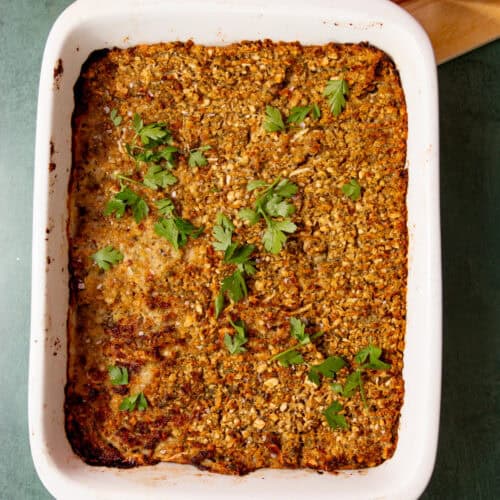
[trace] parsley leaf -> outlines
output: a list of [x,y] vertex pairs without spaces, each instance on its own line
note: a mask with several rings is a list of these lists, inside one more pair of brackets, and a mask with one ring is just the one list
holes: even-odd
[[225,302],[225,301],[223,292],[219,292],[215,300],[215,316],[217,319],[224,308]]
[[359,199],[361,195],[361,187],[357,181],[357,180],[353,178],[347,183],[342,186],[342,192],[348,197],[352,200],[355,201]]
[[268,214],[273,217],[287,217],[295,213],[295,206],[283,199],[283,197],[277,194],[273,194],[267,202],[266,205],[266,210]]
[[243,220],[247,221],[251,226],[255,224],[260,220],[261,216],[254,210],[247,208],[242,208],[238,213],[238,217]]
[[122,261],[124,257],[121,252],[110,245],[94,253],[91,257],[101,269],[106,270],[110,270],[111,266],[116,264]]
[[248,294],[246,283],[241,270],[237,269],[234,273],[226,277],[222,282],[221,293],[227,292],[230,299],[234,302],[238,302],[244,298],[246,298]]
[[155,224],[154,229],[156,234],[168,240],[176,250],[186,245],[188,237],[195,238],[199,237],[204,229],[203,227],[197,228],[191,222],[176,216],[161,219]]
[[132,411],[137,408],[139,411],[143,411],[147,409],[148,405],[147,401],[142,391],[134,395],[131,395],[123,399],[119,407],[120,411]]
[[246,297],[248,292],[245,280],[245,274],[252,275],[256,272],[254,262],[249,259],[255,248],[255,245],[242,245],[232,242],[232,235],[235,228],[230,219],[222,213],[218,213],[216,221],[217,223],[213,230],[213,235],[216,240],[212,245],[217,250],[224,251],[224,262],[228,264],[233,264],[237,266],[237,270],[231,275],[225,278],[222,282],[220,291],[215,301],[215,315],[217,319],[224,307],[224,293],[227,292],[228,296],[234,303]]
[[348,425],[346,420],[344,416],[338,413],[344,408],[339,402],[335,401],[326,409],[322,412],[330,428],[335,429],[340,428],[347,429]]
[[[287,217],[295,212],[295,206],[287,200],[297,193],[298,187],[287,179],[282,179],[278,178],[270,185],[261,180],[255,180],[248,183],[247,190],[252,191],[261,188],[266,188],[259,193],[254,203],[253,209],[246,208],[239,210],[238,217],[253,226],[263,217],[268,227],[263,234],[263,243],[266,250],[275,254],[279,253],[286,241],[287,237],[285,233],[294,233],[298,227],[293,223]],[[279,217],[283,220],[274,221],[272,217]]]
[[255,245],[242,245],[232,244],[226,249],[224,257],[224,262],[232,264],[245,264],[249,259],[255,248]]
[[320,119],[321,117],[321,111],[318,105],[319,104],[314,103],[312,106],[312,108],[311,115],[316,119]]
[[246,335],[245,326],[244,322],[242,320],[238,320],[234,322],[230,319],[229,321],[237,333],[233,336],[228,335],[230,334],[225,334],[224,338],[224,342],[230,353],[231,354],[238,354],[242,353],[247,350],[242,346],[247,343],[248,339]]
[[167,198],[155,201],[155,205],[157,208],[160,214],[164,216],[170,216],[174,212],[175,208],[171,199]]
[[304,359],[300,352],[294,349],[292,350],[288,350],[274,357],[273,360],[277,360],[283,367],[290,367],[290,366],[304,363]]
[[312,108],[312,106],[294,106],[290,111],[290,113],[287,120],[287,123],[302,123],[310,112],[311,112]]
[[261,180],[253,180],[249,182],[247,186],[247,191],[250,192],[256,189],[264,187],[267,187],[268,185],[265,181]]
[[308,378],[317,385],[320,386],[320,374],[328,378],[334,378],[336,374],[340,369],[344,367],[346,363],[341,357],[337,356],[330,356],[321,363],[317,365],[311,366],[310,370],[308,374]]
[[264,248],[269,252],[275,254],[279,253],[282,249],[287,239],[285,232],[292,233],[297,229],[297,225],[288,220],[275,222],[270,220],[268,222],[268,226],[263,235]]
[[[371,344],[369,346],[359,351],[354,358],[356,363],[360,364],[362,369],[386,370],[390,369],[391,365],[380,360],[382,349]],[[366,363],[366,359],[370,359],[368,363]]]
[[132,144],[124,144],[128,153],[137,163],[141,162],[146,163],[148,169],[144,179],[143,185],[155,190],[159,187],[163,188],[177,183],[177,178],[169,171],[175,167],[175,161],[174,154],[178,152],[178,148],[172,145],[173,141],[172,135],[166,123],[160,122],[145,125],[139,114],[135,113],[133,117],[132,124],[135,134],[134,140]]
[[164,188],[171,185],[175,184],[178,180],[168,169],[164,169],[161,165],[154,164],[149,167],[147,172],[144,178],[143,184],[148,187],[155,190],[159,187]]
[[161,144],[170,144],[172,141],[172,135],[168,128],[166,123],[160,122],[145,125],[142,119],[138,113],[135,113],[133,117],[132,123],[135,133],[139,136],[143,146],[147,147],[150,149]]
[[207,145],[191,150],[189,153],[188,165],[191,167],[199,166],[199,167],[207,165],[208,161],[206,157],[204,156],[203,152],[211,149],[211,146]]
[[347,81],[343,79],[338,79],[334,80],[329,80],[326,85],[324,92],[324,96],[327,98],[331,111],[334,116],[338,116],[345,107],[346,103],[345,97],[349,95],[349,87]]
[[305,323],[296,318],[292,317],[290,320],[290,332],[291,336],[297,340],[300,344],[305,345],[310,343],[310,336],[305,333]]
[[110,120],[112,121],[113,125],[118,126],[121,124],[122,120],[122,118],[118,113],[117,109],[113,109],[110,113]]
[[128,187],[122,187],[122,190],[116,194],[113,199],[108,202],[104,211],[105,216],[114,214],[116,218],[121,218],[124,214],[127,207],[131,208],[135,220],[138,224],[149,214],[149,208],[143,198],[138,195]]
[[[273,356],[270,360],[271,362],[277,360],[284,366],[290,366],[291,364],[299,364],[304,361],[298,350],[303,348],[303,347],[324,334],[324,332],[318,332],[311,336],[304,333],[305,325],[299,320],[295,318],[290,318],[290,335],[298,341],[298,343],[287,349]],[[289,360],[295,360],[297,361],[294,363]],[[298,360],[300,355],[300,361]]]
[[223,214],[224,213],[219,212],[216,219],[217,225],[213,229],[213,235],[216,240],[217,241],[212,244],[214,249],[220,251],[226,251],[230,247],[232,238],[232,234],[234,230],[234,225],[228,217]]
[[278,108],[267,105],[265,113],[266,115],[263,123],[263,127],[265,131],[269,132],[284,131],[285,129],[285,125],[280,111]]
[[286,123],[302,123],[309,114],[315,119],[319,119],[321,116],[321,112],[319,106],[315,103],[307,106],[296,106],[291,109]]
[[364,406],[367,407],[367,403],[363,383],[362,376],[362,372],[360,369],[356,369],[355,371],[348,375],[345,383],[341,393],[345,397],[351,397],[359,389],[361,396]]
[[128,371],[126,367],[114,366],[108,366],[108,372],[110,380],[113,385],[127,385],[129,381],[128,375]]

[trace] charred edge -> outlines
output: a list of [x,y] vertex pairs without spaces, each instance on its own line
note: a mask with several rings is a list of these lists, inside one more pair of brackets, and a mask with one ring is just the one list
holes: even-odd
[[[125,469],[136,467],[139,464],[134,461],[125,459],[115,447],[110,444],[101,445],[95,444],[88,435],[86,430],[70,415],[68,405],[65,404],[66,419],[65,420],[65,429],[67,438],[75,454],[81,458],[87,465],[113,467]],[[68,385],[65,390],[67,397]]]
[[49,168],[49,172],[53,172],[56,168],[56,164],[54,162],[50,162],[48,168]]

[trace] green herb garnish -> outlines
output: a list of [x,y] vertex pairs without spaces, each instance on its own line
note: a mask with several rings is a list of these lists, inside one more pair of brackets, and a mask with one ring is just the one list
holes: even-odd
[[108,366],[108,372],[110,380],[113,385],[127,385],[129,381],[128,375],[128,371],[126,367],[114,366]]
[[285,126],[281,113],[279,109],[275,107],[267,105],[266,107],[265,116],[264,120],[263,125],[264,130],[268,132],[284,131],[286,127]]
[[337,79],[335,80],[329,80],[326,85],[324,92],[324,96],[326,97],[330,107],[331,112],[334,116],[338,116],[345,107],[346,103],[345,97],[349,95],[349,87],[347,81],[343,79]]
[[339,402],[335,401],[326,409],[322,412],[330,428],[335,429],[340,428],[345,429],[349,428],[347,422],[344,416],[338,413],[344,408]]
[[223,214],[224,213],[218,212],[216,220],[216,224],[213,229],[213,235],[216,241],[213,244],[214,249],[220,251],[226,251],[229,246],[231,245],[232,235],[235,228],[234,225],[228,217]]
[[211,149],[211,146],[207,145],[191,150],[189,153],[188,166],[193,167],[197,166],[199,167],[207,165],[208,161],[203,152]]
[[156,201],[155,203],[163,217],[154,225],[154,230],[156,234],[168,240],[176,250],[186,245],[188,237],[197,238],[202,234],[204,227],[196,228],[191,222],[176,215],[175,208],[172,201],[166,197],[165,199]]
[[121,252],[110,245],[94,253],[91,257],[101,269],[105,270],[109,270],[112,266],[122,261],[124,256]]
[[355,201],[359,199],[361,195],[361,187],[357,181],[357,180],[353,178],[347,183],[342,186],[342,192],[348,197],[352,200]]
[[128,396],[123,399],[120,405],[119,409],[122,411],[132,411],[137,408],[139,411],[143,411],[147,409],[148,405],[147,401],[142,391],[134,395]]
[[[247,185],[247,190],[251,191],[264,188],[258,195],[252,209],[246,208],[239,211],[238,216],[252,225],[256,224],[262,217],[266,221],[267,227],[263,235],[263,243],[266,250],[274,254],[279,253],[285,244],[287,237],[285,233],[292,233],[296,231],[297,227],[288,217],[295,212],[295,206],[287,200],[297,193],[298,186],[286,179],[282,179],[278,178],[270,185],[261,180],[252,181]],[[282,220],[272,220],[277,217],[282,218]]]
[[213,231],[213,235],[215,239],[213,246],[216,250],[224,252],[224,263],[236,265],[237,269],[230,275],[225,278],[222,282],[220,291],[215,300],[215,316],[218,317],[224,308],[225,302],[225,292],[232,302],[237,302],[248,296],[248,292],[245,279],[245,275],[253,275],[256,271],[254,262],[250,259],[251,255],[255,249],[255,245],[243,245],[232,242],[232,237],[234,229],[234,225],[230,219],[222,213],[218,213]]
[[153,189],[160,187],[164,188],[177,182],[177,178],[170,172],[175,166],[175,159],[174,154],[178,152],[178,148],[173,145],[173,137],[166,123],[160,122],[144,125],[142,118],[135,112],[132,123],[135,134],[133,143],[125,145],[128,154],[138,163],[143,162],[148,166],[148,170],[144,180],[144,185]]
[[[131,209],[134,218],[137,223],[139,223],[149,214],[149,208],[144,199],[129,188],[122,185],[122,189],[108,202],[104,210],[104,215],[110,215],[114,214],[116,218],[121,218],[125,213],[127,206]],[[121,176],[120,176],[121,179],[131,180]],[[130,181],[137,182],[132,180]]]
[[360,365],[356,370],[349,374],[344,385],[336,383],[331,385],[331,389],[345,397],[350,397],[358,390],[359,390],[364,406],[367,407],[367,403],[363,383],[363,372],[366,370],[388,370],[391,365],[380,360],[382,349],[371,344],[368,347],[364,348],[357,353],[354,359],[356,364]]
[[122,120],[122,118],[118,113],[117,109],[113,109],[110,113],[110,119],[112,122],[114,126],[118,126],[121,124]]
[[155,233],[160,236],[168,240],[176,250],[186,245],[188,237],[194,238],[198,238],[204,229],[203,227],[197,228],[189,221],[176,216],[169,218],[162,218],[155,224],[154,229]]
[[242,353],[247,350],[242,346],[247,343],[248,339],[246,335],[246,328],[244,323],[241,319],[234,322],[230,319],[229,321],[235,330],[236,334],[232,336],[225,334],[224,338],[224,342],[230,354],[238,354]]
[[309,380],[319,386],[320,384],[320,374],[327,378],[334,378],[337,372],[346,365],[345,361],[341,357],[337,356],[329,356],[320,364],[311,366],[308,375]]
[[[390,369],[391,365],[380,360],[380,357],[382,353],[382,349],[371,344],[369,346],[363,349],[356,354],[355,358],[355,362],[361,365],[360,369],[386,370]],[[366,362],[368,358],[369,362]]]
[[291,109],[286,123],[302,123],[310,113],[313,118],[318,119],[321,117],[321,112],[317,104],[314,104],[306,106],[296,106]]
[[178,179],[173,175],[169,169],[166,169],[161,166],[162,165],[154,164],[149,167],[147,172],[144,178],[143,184],[148,187],[152,189],[157,190],[158,187],[165,188],[168,186],[174,185]]
[[277,360],[283,366],[287,367],[293,364],[300,364],[304,362],[303,356],[298,351],[303,347],[324,334],[324,332],[318,332],[311,336],[305,333],[305,324],[296,318],[290,318],[290,333],[292,337],[298,341],[295,345],[273,356],[270,360],[271,362]]

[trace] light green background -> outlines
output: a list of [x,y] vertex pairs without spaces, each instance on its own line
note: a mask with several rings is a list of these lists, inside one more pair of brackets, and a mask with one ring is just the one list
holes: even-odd
[[[500,40],[439,67],[441,146],[441,159],[444,295],[444,345],[443,398],[439,450],[435,472],[423,499],[500,499],[500,406],[499,402],[500,368]],[[70,0],[0,0],[0,318],[0,361],[1,373],[0,396],[0,499],[50,498],[35,474],[29,450],[27,422],[27,387],[29,327],[32,189],[35,121],[38,78],[43,48],[50,26]]]

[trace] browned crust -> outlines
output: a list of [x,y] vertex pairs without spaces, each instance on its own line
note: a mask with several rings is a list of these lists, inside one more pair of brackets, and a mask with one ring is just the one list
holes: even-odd
[[[225,474],[245,474],[260,467],[289,468],[307,467],[329,471],[378,465],[394,453],[403,394],[402,363],[406,307],[407,241],[406,218],[406,108],[398,74],[388,55],[367,44],[329,44],[318,48],[266,40],[213,48],[178,42],[94,53],[84,66],[75,90],[75,111],[73,115],[73,166],[69,188],[70,294],[68,373],[65,408],[67,436],[75,452],[90,464],[124,468],[170,460]],[[181,158],[175,173],[179,178],[175,201],[183,217],[207,228],[204,235],[177,254],[153,233],[154,215],[137,225],[129,215],[119,221],[101,216],[104,204],[118,188],[112,172],[130,172],[134,165],[116,145],[130,140],[128,111],[141,113],[145,122],[167,121],[181,150],[211,144],[209,167],[190,169]],[[392,370],[368,375],[365,384],[370,407],[365,411],[358,394],[349,400],[334,396],[326,383],[319,389],[306,382],[306,367],[285,368],[266,362],[273,354],[289,346],[288,317],[300,316],[312,331],[322,328],[328,333],[304,353],[308,361],[317,362],[335,353],[352,362],[353,355],[370,341],[382,347]],[[260,242],[261,228],[247,228],[236,219],[237,210],[252,203],[245,192],[246,182],[253,178],[272,179],[281,174],[299,184],[294,221],[300,227],[277,257],[265,253]],[[229,307],[217,322],[213,317],[213,302],[221,278],[230,271],[210,245],[216,211],[222,210],[236,222],[238,239],[258,246],[258,274],[249,281],[249,299]],[[285,114],[293,106],[312,102],[321,104],[323,115],[319,123],[306,122],[306,133],[264,134],[261,125],[265,103],[279,107]],[[337,119],[329,114],[321,93],[327,78],[345,76],[351,88],[348,107]],[[222,342],[225,333],[232,333],[227,318],[242,318],[249,326],[248,352],[240,356],[229,356]],[[90,254],[110,243],[125,253],[124,262],[104,274],[91,264]],[[331,431],[320,413],[335,397],[341,401],[351,428],[347,431]],[[146,412],[119,412],[118,406],[124,394],[143,389],[150,405]],[[128,367],[131,382],[128,388],[111,386],[106,376],[109,363]],[[341,195],[340,186],[352,177],[360,179],[364,198],[355,204]],[[106,113],[115,107],[124,118],[123,126],[112,127]],[[143,190],[149,205],[162,194]],[[349,372],[343,370],[338,377],[342,383]]]

